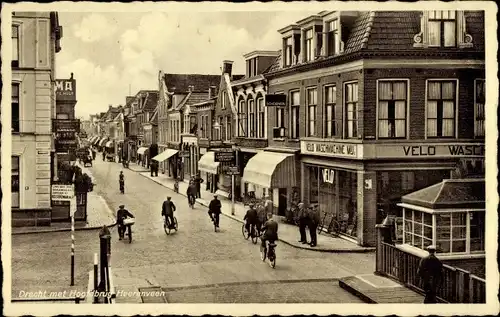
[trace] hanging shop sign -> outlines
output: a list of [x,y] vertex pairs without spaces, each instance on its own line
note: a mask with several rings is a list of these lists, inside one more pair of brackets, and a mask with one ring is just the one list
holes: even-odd
[[285,107],[286,105],[286,95],[284,94],[267,94],[265,100],[266,98],[266,107]]
[[232,148],[221,148],[216,151],[215,152],[214,161],[217,162],[235,162],[236,158],[235,152],[234,152]]
[[222,170],[223,174],[230,175],[239,175],[239,170],[238,166],[222,166]]

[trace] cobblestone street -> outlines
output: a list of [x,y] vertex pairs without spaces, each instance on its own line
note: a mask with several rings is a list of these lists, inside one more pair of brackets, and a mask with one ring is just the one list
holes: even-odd
[[[114,211],[121,203],[136,216],[136,223],[133,227],[133,240],[131,244],[117,239],[117,229],[112,227],[112,255],[111,262],[117,288],[126,291],[137,291],[139,287],[158,286],[164,288],[207,285],[239,282],[245,284],[238,286],[205,287],[194,292],[185,290],[170,292],[168,296],[173,302],[200,301],[234,302],[260,300],[260,298],[244,295],[260,290],[262,296],[273,302],[288,302],[294,299],[301,302],[317,302],[323,299],[327,302],[359,301],[338,287],[338,282],[311,282],[311,287],[304,287],[308,280],[335,279],[345,276],[373,272],[374,254],[331,254],[298,249],[282,244],[277,247],[277,266],[274,270],[260,260],[259,247],[242,238],[240,223],[221,215],[220,232],[215,233],[204,207],[197,204],[195,209],[188,208],[186,197],[177,194],[131,170],[125,169],[119,164],[96,160],[91,170],[97,184],[94,190],[105,199]],[[36,291],[41,289],[62,290],[69,289],[70,255],[70,234],[62,232],[13,236],[13,250],[18,250],[13,256],[13,297],[17,297],[20,290]],[[76,233],[76,288],[85,290],[87,283],[87,273],[92,269],[93,253],[98,251],[98,230],[80,232]],[[164,233],[161,215],[161,203],[167,196],[171,196],[177,207],[176,217],[179,223],[179,231],[169,236]],[[125,195],[119,194],[118,177],[120,169],[125,171]],[[268,283],[260,289],[259,282],[282,281],[288,280],[301,281],[273,287]],[[118,298],[116,302],[142,302],[140,298]],[[180,301],[181,293],[189,293],[184,300]],[[286,289],[286,293],[276,292],[277,289]],[[333,298],[332,293],[342,294]],[[312,288],[316,291],[305,291]]]

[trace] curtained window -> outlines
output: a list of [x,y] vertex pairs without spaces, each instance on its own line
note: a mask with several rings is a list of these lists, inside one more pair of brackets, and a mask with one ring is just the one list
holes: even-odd
[[379,138],[406,138],[407,118],[407,105],[408,100],[407,95],[407,81],[380,81],[378,84],[378,130]]
[[485,79],[477,79],[475,82],[475,98],[474,102],[475,106],[475,137],[485,137]]
[[307,89],[307,103],[308,115],[307,113],[308,126],[307,130],[308,136],[315,136],[316,134],[316,118],[317,96],[317,88]]
[[455,117],[456,95],[456,81],[441,81],[429,80],[427,88],[427,137],[455,137]]
[[358,83],[350,83],[346,84],[345,83],[344,96],[346,104],[345,106],[347,114],[347,138],[357,138],[358,134],[358,118],[357,114],[358,108],[357,110],[358,98]]
[[311,28],[305,32],[305,51],[306,49],[305,56],[305,62],[312,61],[313,59],[313,29]]
[[300,136],[299,127],[300,129],[300,119],[299,115],[300,111],[300,95],[299,91],[293,91],[295,92],[291,92],[290,97],[291,103],[290,107],[291,113],[291,124],[290,137],[293,139],[298,139]]
[[429,32],[429,46],[452,47],[456,47],[456,11],[430,11],[429,14],[428,28]]
[[324,98],[325,106],[325,113],[324,117],[325,127],[325,137],[330,138],[336,136],[336,125],[335,116],[336,94],[336,86],[329,86],[325,88],[325,100]]

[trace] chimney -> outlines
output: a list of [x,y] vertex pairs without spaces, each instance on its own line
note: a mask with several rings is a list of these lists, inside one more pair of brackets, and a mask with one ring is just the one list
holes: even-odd
[[209,89],[208,99],[210,99],[216,96],[216,86],[210,86]]
[[112,108],[112,105],[109,105],[109,110],[113,109]]
[[233,61],[225,60],[223,62],[223,74],[228,74],[231,79],[232,77],[232,67]]
[[126,104],[127,104],[133,100],[134,98],[134,96],[127,96],[126,99]]
[[70,81],[71,80],[73,79],[73,75],[75,74],[71,73]]

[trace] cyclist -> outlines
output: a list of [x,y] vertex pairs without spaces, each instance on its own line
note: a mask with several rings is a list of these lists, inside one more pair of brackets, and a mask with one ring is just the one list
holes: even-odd
[[258,216],[257,211],[254,207],[254,204],[250,204],[248,209],[243,219],[245,222],[245,227],[248,233],[249,232],[250,234],[250,226],[254,225],[257,226],[258,224]]
[[125,229],[126,229],[123,223],[123,220],[129,217],[134,218],[134,217],[128,210],[124,209],[124,205],[120,205],[117,214],[116,218],[117,218],[118,229],[119,239],[120,241],[124,237]]
[[120,171],[119,178],[120,192],[123,193],[124,193],[124,176],[123,171]]
[[273,214],[269,213],[267,215],[268,220],[264,223],[263,228],[264,233],[263,234],[261,238],[262,243],[261,244],[263,248],[266,248],[266,241],[268,241],[271,243],[277,240],[278,240],[278,224],[273,218]]
[[195,181],[190,181],[188,188],[187,186],[187,190],[186,194],[188,199],[189,206],[194,205],[196,198],[196,186],[194,182]]
[[[219,218],[221,211],[221,202],[218,200],[217,195],[214,195],[214,199],[210,202],[209,206],[209,210],[208,213],[212,221],[213,222],[214,222],[216,227],[218,228],[219,226]],[[214,217],[215,215],[215,219]]]
[[166,201],[163,202],[162,207],[162,217],[166,218],[165,219],[165,222],[169,224],[169,229],[170,227],[171,229],[175,222],[174,221],[174,212],[176,208],[174,204],[171,200],[171,197],[169,196]]

